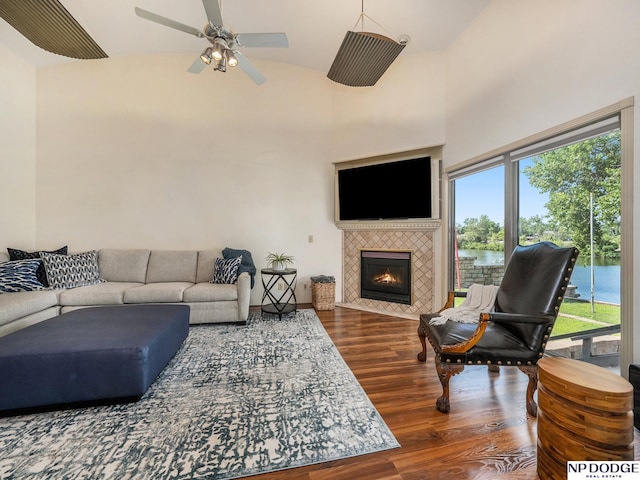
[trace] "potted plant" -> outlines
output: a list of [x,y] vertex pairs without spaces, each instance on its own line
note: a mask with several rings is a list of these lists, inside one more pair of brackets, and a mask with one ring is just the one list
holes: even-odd
[[268,253],[266,259],[268,266],[274,270],[281,271],[286,269],[288,264],[293,264],[294,258],[293,256],[282,253]]

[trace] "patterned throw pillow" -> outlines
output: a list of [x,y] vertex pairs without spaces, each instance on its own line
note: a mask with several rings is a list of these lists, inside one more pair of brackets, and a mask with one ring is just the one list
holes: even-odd
[[231,284],[236,283],[238,276],[238,271],[242,260],[242,256],[230,259],[216,258],[214,270],[214,276],[210,283],[219,284]]
[[54,289],[67,288],[72,288],[106,282],[100,278],[98,266],[98,253],[96,250],[82,253],[69,255],[60,255],[41,252],[41,257],[44,263],[50,287]]
[[[23,250],[8,248],[7,249],[11,261],[18,260],[35,259],[39,259],[41,251],[28,252]],[[47,287],[49,286],[44,265],[41,261],[36,274],[38,280],[43,286]],[[43,251],[47,253],[65,255],[67,254],[67,246],[65,246],[53,251]]]
[[36,273],[38,268],[43,262],[39,259],[28,259],[26,260],[19,260],[0,263],[0,293],[17,292],[39,290],[44,288],[42,284],[37,280]]

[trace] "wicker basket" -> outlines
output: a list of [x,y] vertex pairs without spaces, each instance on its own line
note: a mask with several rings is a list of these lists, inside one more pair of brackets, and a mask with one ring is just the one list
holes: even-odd
[[331,310],[335,309],[335,283],[327,283],[311,282],[312,304],[315,310]]

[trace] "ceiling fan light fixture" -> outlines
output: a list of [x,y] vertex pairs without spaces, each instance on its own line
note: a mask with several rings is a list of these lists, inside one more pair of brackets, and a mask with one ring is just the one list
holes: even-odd
[[[223,0],[202,0],[206,13],[208,22],[201,30],[138,7],[134,9],[137,16],[141,18],[194,36],[200,39],[204,38],[211,44],[191,64],[187,70],[191,74],[199,74],[205,69],[206,65],[211,65],[214,71],[225,72],[228,64],[231,68],[237,66],[257,85],[261,85],[266,79],[254,65],[239,51],[234,49],[238,47],[254,47],[285,48],[289,46],[288,40],[285,33],[243,33],[237,34],[224,27],[220,4]],[[2,7],[11,2],[19,9],[22,4],[31,3],[57,2],[61,0],[0,0],[0,14],[2,11]]]
[[238,60],[235,54],[232,50],[227,50],[226,52],[227,62],[230,67],[236,67],[238,64]]
[[207,65],[211,64],[212,58],[212,49],[211,47],[207,47],[202,53],[199,58]]
[[226,58],[223,56],[216,64],[214,68],[215,71],[226,72],[226,68],[227,64]]
[[224,57],[225,51],[228,47],[226,41],[220,37],[216,37],[213,42],[212,57],[217,61],[221,61]]
[[223,53],[224,55],[223,49],[219,44],[215,44],[212,50],[212,58],[216,60],[217,61],[219,61],[223,59]]

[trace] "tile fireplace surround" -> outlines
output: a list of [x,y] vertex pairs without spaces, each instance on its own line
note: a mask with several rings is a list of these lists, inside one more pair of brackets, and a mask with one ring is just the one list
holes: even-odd
[[[403,222],[370,222],[366,223],[354,222],[340,222],[338,227],[343,230],[343,301],[342,305],[364,310],[418,319],[419,314],[433,311],[433,303],[435,295],[436,253],[436,232],[440,227],[440,220],[431,220],[426,222],[413,223]],[[385,301],[360,298],[360,253],[361,249],[374,250],[399,250],[412,252],[412,305],[407,305]]]

